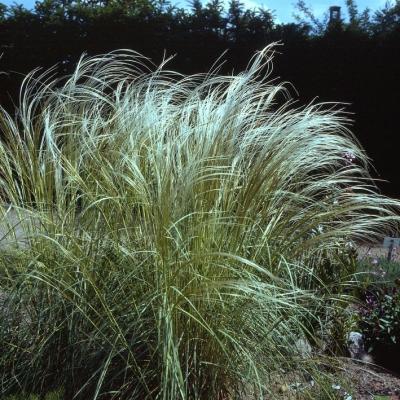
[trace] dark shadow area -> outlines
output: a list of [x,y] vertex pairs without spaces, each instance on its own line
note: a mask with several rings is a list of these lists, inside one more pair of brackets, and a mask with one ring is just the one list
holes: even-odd
[[400,180],[397,169],[398,106],[400,102],[400,3],[386,7],[372,15],[359,12],[349,6],[350,21],[345,22],[335,13],[335,20],[326,22],[301,20],[295,24],[276,24],[272,14],[265,10],[247,10],[236,0],[230,2],[228,10],[223,11],[223,3],[217,0],[204,4],[195,0],[190,10],[177,8],[165,2],[156,3],[148,1],[130,3],[101,1],[75,3],[57,0],[48,0],[36,3],[35,10],[29,11],[20,6],[6,7],[0,4],[0,72],[0,104],[11,111],[18,103],[18,93],[24,75],[35,68],[47,68],[56,64],[55,75],[62,75],[71,71],[82,53],[93,55],[119,49],[133,49],[147,56],[156,64],[166,55],[177,55],[169,64],[169,68],[184,73],[206,72],[224,51],[226,62],[220,69],[221,73],[235,73],[244,69],[253,53],[272,42],[280,41],[284,45],[277,48],[280,54],[276,57],[273,76],[293,83],[299,94],[298,106],[313,101],[344,102],[354,121],[352,129],[372,160],[375,170],[371,171],[375,178],[387,181],[378,183],[382,192],[391,196],[400,197]]

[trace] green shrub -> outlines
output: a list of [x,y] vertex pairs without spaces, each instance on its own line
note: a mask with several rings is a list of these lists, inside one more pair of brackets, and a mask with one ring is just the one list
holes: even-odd
[[382,258],[375,258],[371,259],[361,260],[358,264],[358,272],[356,275],[356,295],[358,299],[358,304],[355,308],[357,312],[352,314],[354,322],[356,322],[356,329],[362,332],[365,338],[367,349],[373,356],[374,362],[393,370],[398,369],[396,361],[400,355],[400,307],[399,278],[400,274],[399,263],[394,261],[388,261]]
[[[397,202],[374,193],[365,154],[346,127],[346,115],[328,105],[310,105],[303,109],[291,109],[285,87],[267,80],[265,73],[270,66],[271,52],[269,47],[255,56],[248,70],[236,76],[201,75],[186,77],[161,69],[143,74],[145,59],[129,51],[82,59],[71,77],[53,81],[50,73],[27,76],[15,119],[2,110],[0,117],[0,195],[17,212],[19,233],[3,218],[16,243],[22,235],[27,244],[14,248],[13,262],[3,262],[0,283],[3,299],[0,326],[0,391],[9,394],[19,391],[42,394],[63,385],[66,399],[235,399],[252,392],[254,398],[275,397],[272,380],[287,381],[287,371],[295,370],[318,381],[321,371],[319,357],[303,357],[296,344],[299,339],[324,335],[326,316],[346,299],[343,289],[353,267],[345,247],[353,240],[377,237],[396,223]],[[348,162],[349,152],[357,161]]]
[[360,311],[360,326],[366,338],[366,341],[369,346],[371,352],[377,345],[391,346],[396,345],[400,345],[400,292],[398,288],[382,288],[367,293],[365,302]]

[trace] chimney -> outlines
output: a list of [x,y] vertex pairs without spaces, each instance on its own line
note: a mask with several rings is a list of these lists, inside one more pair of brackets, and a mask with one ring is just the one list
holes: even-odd
[[330,14],[330,18],[329,22],[331,23],[335,23],[340,22],[341,16],[341,7],[339,6],[332,6],[329,8]]

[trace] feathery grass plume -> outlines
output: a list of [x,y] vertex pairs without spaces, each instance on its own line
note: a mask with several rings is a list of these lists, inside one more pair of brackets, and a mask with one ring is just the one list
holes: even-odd
[[0,364],[2,393],[28,392],[42,395],[63,386],[66,399],[229,399],[252,394],[254,398],[275,397],[277,384],[287,381],[290,371],[319,379],[321,358],[304,356],[297,342],[312,339],[338,301],[344,298],[340,288],[352,268],[345,246],[348,242],[379,235],[397,224],[397,202],[375,193],[375,187],[368,174],[368,158],[347,128],[347,116],[329,103],[294,109],[285,85],[268,80],[274,48],[270,46],[255,55],[247,70],[235,76],[204,75],[184,76],[155,66],[135,52],[125,50],[91,58],[81,57],[72,76],[56,80],[51,72],[28,74],[21,91],[20,105],[14,117],[0,110],[0,193],[3,204],[1,229],[9,239],[1,242]]

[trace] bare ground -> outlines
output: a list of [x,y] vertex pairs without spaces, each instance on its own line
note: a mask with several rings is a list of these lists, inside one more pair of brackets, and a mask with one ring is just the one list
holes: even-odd
[[352,398],[354,400],[373,400],[377,398],[377,396],[381,396],[382,400],[386,395],[387,400],[400,400],[400,378],[381,368],[371,366],[361,365],[349,360],[349,361],[344,362],[344,368],[342,373],[345,379],[348,379],[353,389]]

